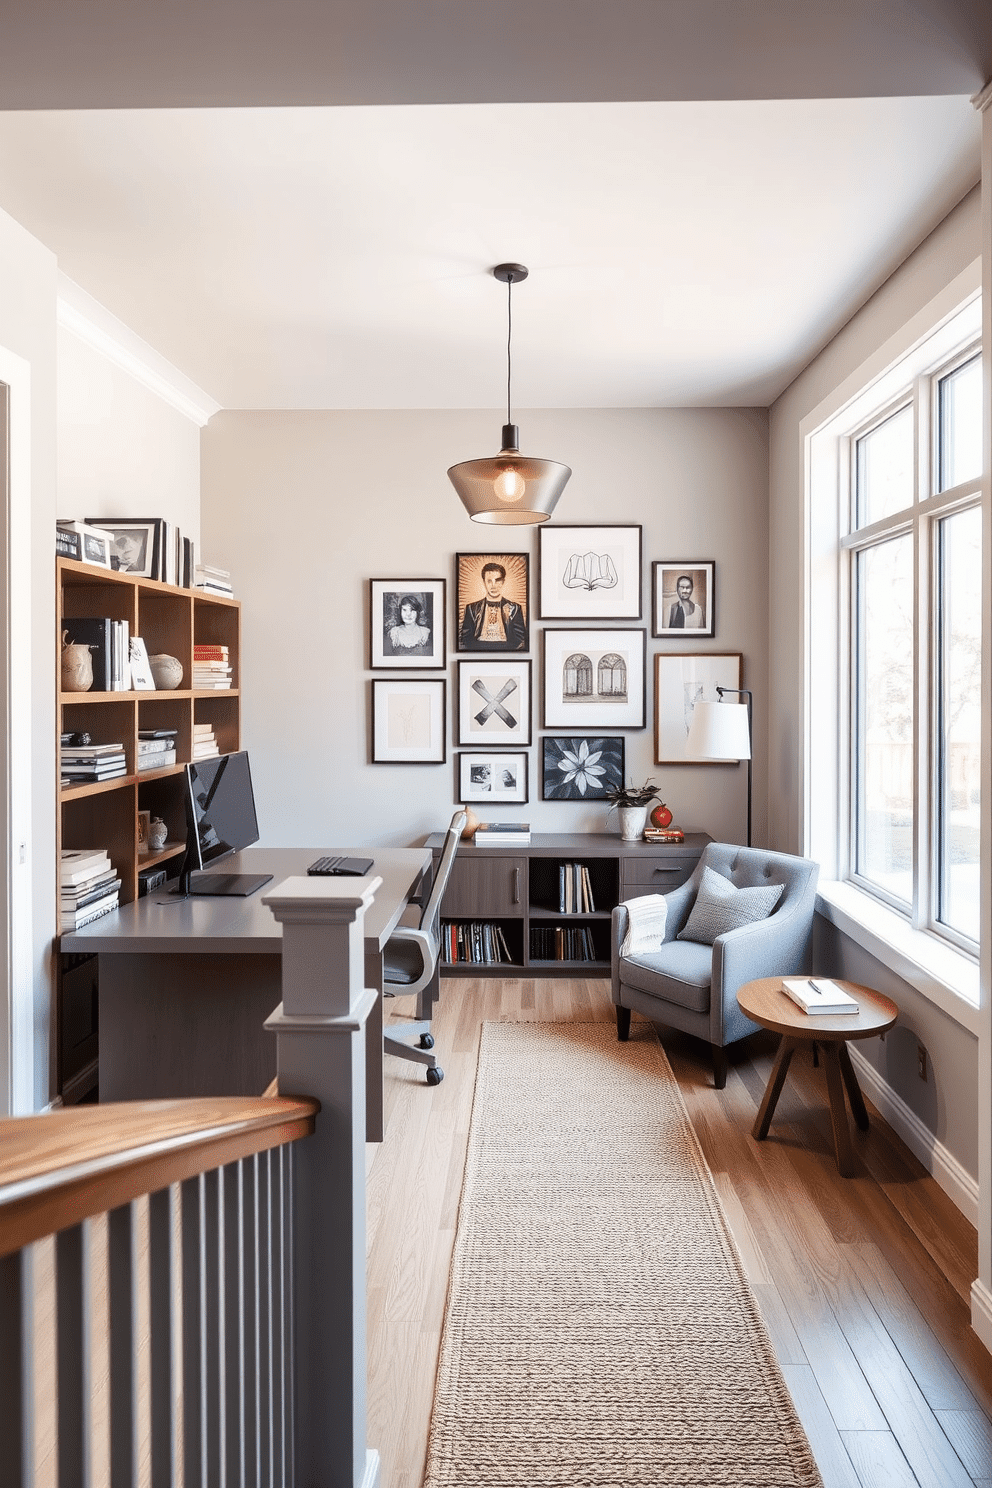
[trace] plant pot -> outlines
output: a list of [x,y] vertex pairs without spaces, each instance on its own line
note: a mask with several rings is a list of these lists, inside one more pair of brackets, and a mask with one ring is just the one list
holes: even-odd
[[637,841],[642,838],[646,822],[648,808],[646,804],[641,806],[622,806],[617,808],[620,822],[620,836],[622,841],[629,842]]

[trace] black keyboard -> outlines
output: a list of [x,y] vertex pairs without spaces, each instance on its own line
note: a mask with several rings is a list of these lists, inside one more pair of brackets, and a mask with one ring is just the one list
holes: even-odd
[[373,866],[374,860],[370,858],[354,858],[338,855],[320,857],[307,868],[307,875],[314,876],[344,875],[351,876],[364,876]]

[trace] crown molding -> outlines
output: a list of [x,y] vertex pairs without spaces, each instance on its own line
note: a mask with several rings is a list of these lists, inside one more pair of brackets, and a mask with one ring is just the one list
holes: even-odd
[[120,368],[198,426],[203,427],[223,406],[215,400],[84,290],[60,272],[58,277],[57,308],[58,325],[72,334]]
[[981,90],[972,96],[971,101],[976,110],[983,111],[992,104],[992,79],[990,79]]

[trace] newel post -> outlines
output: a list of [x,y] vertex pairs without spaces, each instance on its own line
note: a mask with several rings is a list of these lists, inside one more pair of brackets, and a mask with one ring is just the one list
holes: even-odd
[[295,1317],[295,1455],[297,1488],[375,1488],[379,1478],[379,1458],[366,1441],[366,1244],[365,1141],[365,1025],[378,993],[364,986],[364,917],[382,880],[375,875],[360,894],[345,880],[300,877],[284,880],[264,900],[283,929],[282,1002],[264,1025],[277,1035],[277,1073],[280,1093],[313,1096],[322,1103],[313,1135],[295,1144],[294,1281]]

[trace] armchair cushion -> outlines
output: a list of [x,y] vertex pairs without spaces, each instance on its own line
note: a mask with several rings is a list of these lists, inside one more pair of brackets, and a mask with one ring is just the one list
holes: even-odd
[[783,893],[783,883],[757,887],[738,888],[726,878],[707,866],[703,872],[695,900],[684,928],[678,932],[678,939],[711,946],[718,936],[763,919],[771,915]]
[[706,1013],[710,1005],[712,973],[712,952],[708,947],[697,943],[672,941],[654,950],[622,959],[621,973],[624,984],[648,995],[693,1012]]

